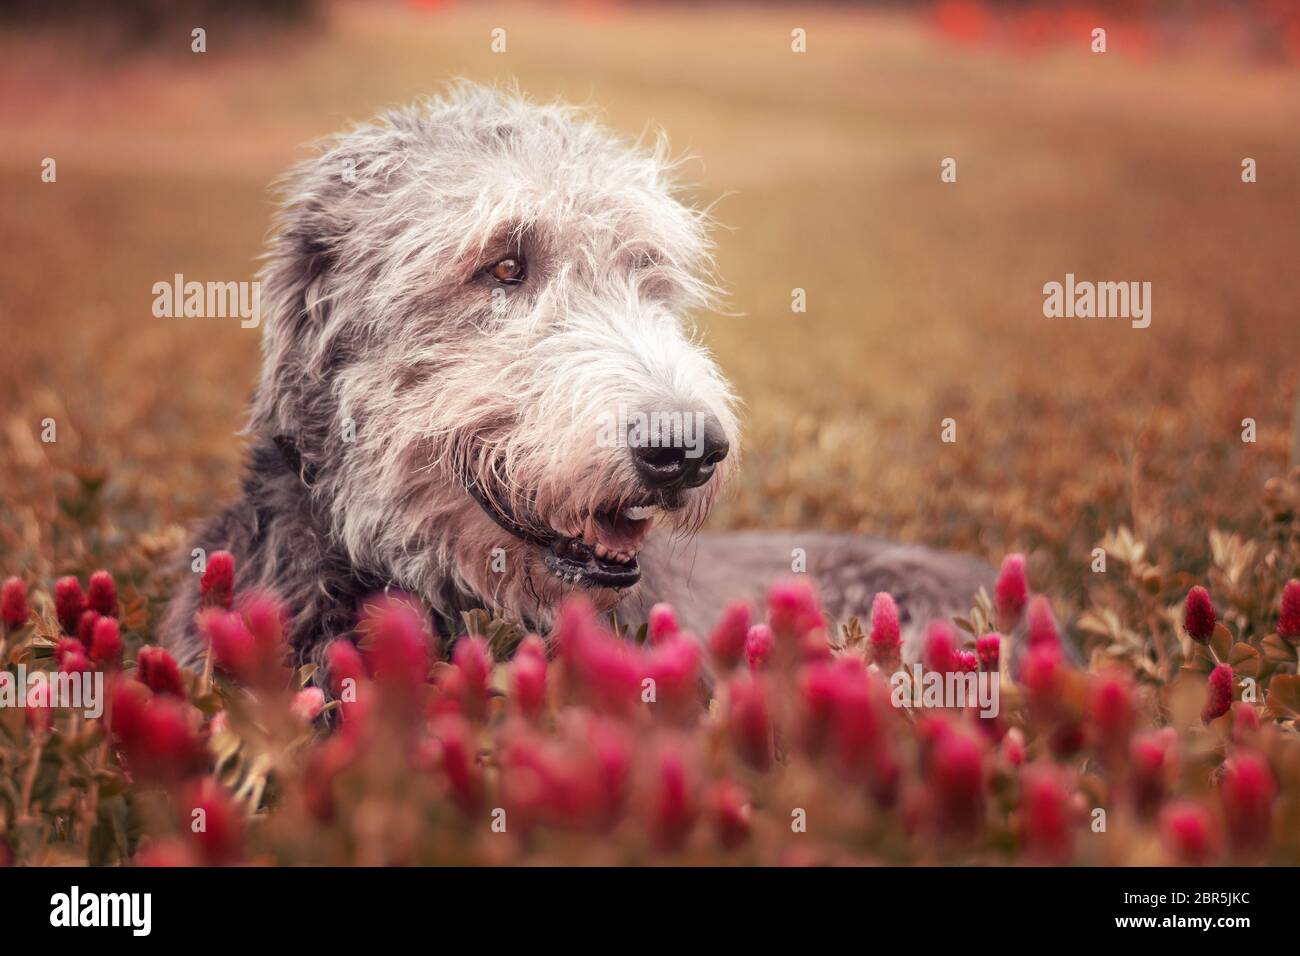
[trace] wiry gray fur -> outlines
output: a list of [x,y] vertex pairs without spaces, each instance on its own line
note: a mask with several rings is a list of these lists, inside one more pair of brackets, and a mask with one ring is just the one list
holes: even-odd
[[[931,616],[966,609],[989,569],[965,559],[853,536],[812,534],[695,535],[737,458],[738,430],[730,388],[686,324],[689,311],[708,305],[713,291],[705,215],[678,200],[662,139],[650,150],[622,142],[575,110],[465,84],[441,98],[384,114],[326,142],[318,155],[289,173],[263,273],[263,364],[248,427],[251,447],[242,496],[202,529],[197,545],[235,553],[239,588],[267,587],[282,595],[294,613],[292,640],[298,661],[316,660],[326,642],[353,629],[358,599],[380,588],[397,587],[423,598],[443,625],[463,610],[479,606],[543,630],[570,586],[547,571],[535,546],[501,529],[465,490],[475,482],[495,505],[529,523],[577,536],[598,506],[636,499],[643,491],[627,450],[595,441],[597,421],[615,407],[703,409],[719,426],[733,449],[711,481],[674,499],[642,551],[643,582],[633,590],[587,589],[595,604],[634,619],[657,599],[673,600],[686,623],[703,630],[731,596],[748,595],[790,567],[792,547],[806,548],[833,615],[865,612],[876,590],[891,590],[914,625]],[[193,624],[198,584],[185,579],[169,609],[162,635],[185,664],[197,662],[201,644]],[[525,249],[530,276],[520,287],[501,288],[483,277],[484,266]]]

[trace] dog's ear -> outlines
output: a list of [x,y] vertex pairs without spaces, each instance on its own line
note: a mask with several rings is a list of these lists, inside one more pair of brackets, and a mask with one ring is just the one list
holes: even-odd
[[322,453],[333,414],[330,381],[347,351],[346,331],[331,326],[331,303],[337,293],[339,256],[356,222],[354,209],[358,152],[347,137],[335,141],[316,157],[294,168],[280,184],[280,204],[261,275],[263,371],[253,400],[249,432],[297,449],[308,465]]

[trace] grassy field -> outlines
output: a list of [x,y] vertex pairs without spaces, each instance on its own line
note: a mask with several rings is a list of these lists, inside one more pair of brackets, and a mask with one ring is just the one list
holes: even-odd
[[[1300,84],[1295,69],[1216,60],[951,46],[920,17],[827,10],[566,7],[548,18],[533,8],[458,5],[434,12],[360,3],[330,8],[314,27],[289,34],[209,31],[207,54],[190,54],[188,27],[136,51],[92,39],[0,35],[0,578],[6,577],[0,665],[109,673],[108,711],[0,707],[0,863],[645,863],[1016,863],[1286,863],[1300,861],[1300,469],[1278,481],[1297,455]],[[639,648],[566,611],[553,660],[538,643],[494,670],[485,640],[461,640],[451,662],[433,662],[423,622],[399,606],[371,607],[361,651],[339,641],[328,659],[330,704],[310,672],[287,673],[274,600],[231,604],[212,563],[201,587],[212,654],[202,673],[181,674],[147,643],[187,526],[235,490],[260,334],[233,321],[154,318],[154,282],[252,279],[272,210],[268,185],[315,138],[460,76],[588,104],[631,137],[659,126],[685,156],[694,198],[715,214],[726,311],[700,317],[701,330],[745,400],[745,467],[714,526],[848,528],[966,550],[996,561],[1011,550],[1029,554],[1029,610],[1014,579],[958,626],[979,644],[939,623],[926,640],[926,670],[1007,677],[1003,712],[886,702],[884,676],[897,666],[887,604],[870,628],[827,634],[803,585],[778,585],[769,595],[767,646],[745,620],[711,634],[708,651],[670,631]],[[1151,322],[1044,318],[1042,286],[1070,273],[1083,280],[1151,282]],[[94,620],[62,582],[62,623],[50,610],[55,577],[98,569]],[[720,678],[709,711],[697,706],[701,663]],[[509,806],[509,840],[488,829],[487,809]],[[644,707],[642,675],[657,675],[664,706]],[[1084,659],[1069,665],[1052,608]],[[994,625],[1028,647],[1015,666]],[[314,724],[324,706],[341,713],[334,735]],[[1104,540],[1112,567],[1094,575],[1092,549]],[[807,29],[808,53],[790,52],[791,28]],[[791,806],[815,821],[807,836],[791,827]],[[507,29],[507,53],[490,53],[492,28]],[[1258,183],[1240,181],[1242,158],[1258,161]],[[944,157],[958,160],[956,183],[939,181]],[[57,182],[40,181],[45,157],[57,160]],[[211,816],[212,829],[191,828],[194,807]],[[806,290],[807,312],[791,312],[793,289]],[[956,442],[940,441],[943,420],[956,420]],[[1101,831],[1083,811],[1111,812]]]
[[[316,28],[290,36],[209,36],[206,55],[188,53],[188,35],[138,56],[23,37],[0,38],[0,189],[0,306],[5,358],[0,376],[0,565],[40,577],[96,564],[132,545],[132,575],[145,590],[183,527],[236,487],[244,407],[257,370],[258,334],[234,324],[154,319],[150,286],[179,272],[196,279],[251,279],[271,210],[267,185],[315,137],[463,76],[590,104],[627,134],[661,126],[690,161],[685,172],[719,221],[719,266],[733,314],[701,316],[703,332],[745,400],[746,467],[716,526],[810,526],[879,532],[997,557],[1014,548],[1031,553],[1036,583],[1064,598],[1080,592],[1091,550],[1107,529],[1127,523],[1187,572],[1206,566],[1208,529],[1253,529],[1262,482],[1287,466],[1300,360],[1296,324],[1300,138],[1296,73],[1221,63],[1142,61],[1062,52],[1023,57],[944,44],[917,19],[830,11],[645,9],[545,16],[533,8],[460,6],[430,15],[378,6],[332,9]],[[1092,279],[1151,281],[1153,324],[1043,318],[1041,286],[1070,272]],[[72,532],[68,514],[94,507],[93,533]],[[790,53],[791,27],[808,30],[808,54]],[[939,161],[958,159],[958,183],[939,182]],[[508,52],[490,53],[489,30],[507,28]],[[1244,156],[1259,161],[1259,183],[1239,181]],[[37,440],[44,417],[59,423],[56,445]],[[58,183],[41,183],[40,161],[57,158]],[[957,419],[958,442],[940,442],[940,421]],[[792,288],[807,290],[808,313],[791,313]],[[1258,421],[1258,443],[1241,442],[1244,417]]]

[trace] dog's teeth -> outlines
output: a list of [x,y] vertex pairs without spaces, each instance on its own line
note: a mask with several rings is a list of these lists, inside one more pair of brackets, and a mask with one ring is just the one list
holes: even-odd
[[628,520],[638,521],[653,517],[659,513],[660,509],[654,506],[636,506],[625,509],[622,513]]
[[606,558],[610,556],[611,552],[601,543],[596,543],[594,549],[596,556],[602,558]]

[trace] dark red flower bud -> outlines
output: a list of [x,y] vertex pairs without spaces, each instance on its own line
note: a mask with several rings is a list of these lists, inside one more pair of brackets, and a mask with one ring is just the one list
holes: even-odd
[[679,748],[665,747],[658,755],[649,801],[649,815],[648,826],[652,841],[657,848],[663,851],[674,851],[680,849],[688,839],[698,814],[691,777]]
[[1030,649],[1043,645],[1060,646],[1060,633],[1049,601],[1045,596],[1036,595],[1028,603],[1027,644]]
[[146,782],[173,783],[198,771],[206,764],[206,756],[196,728],[197,712],[169,697],[153,697],[143,684],[133,681],[118,681],[111,696],[111,730],[126,765],[133,776]]
[[447,785],[450,797],[466,816],[473,816],[479,811],[483,797],[482,770],[478,763],[478,750],[472,727],[462,718],[455,716],[447,716],[439,719],[434,729],[438,744],[439,763]]
[[75,635],[88,652],[91,645],[95,626],[101,616],[97,611],[87,609],[83,611],[79,619]]
[[185,693],[178,665],[169,653],[161,647],[153,646],[145,646],[140,649],[137,658],[136,678],[156,693],[165,694],[184,699]]
[[61,673],[73,674],[93,671],[94,668],[82,645],[77,641],[78,647],[67,651],[57,665]]
[[950,833],[969,834],[977,831],[982,823],[984,811],[984,784],[983,749],[978,739],[959,730],[940,735],[933,747],[928,762],[930,783],[935,801],[936,823],[940,830]]
[[1245,702],[1238,702],[1232,707],[1233,717],[1233,742],[1240,744],[1249,741],[1260,728],[1260,721],[1257,709],[1252,704]]
[[668,639],[676,636],[680,630],[675,613],[671,605],[664,603],[656,603],[650,610],[648,617],[648,640],[651,645],[657,645]]
[[883,670],[891,671],[899,665],[902,640],[897,606],[891,594],[882,591],[874,595],[871,612],[871,628],[868,640],[871,661]]
[[86,603],[89,608],[106,617],[117,617],[118,611],[118,595],[115,580],[107,570],[100,570],[93,573],[89,580]]
[[887,706],[876,678],[855,658],[845,657],[836,662],[832,688],[831,737],[840,772],[854,780],[871,779],[885,750],[883,709]]
[[669,704],[680,707],[700,700],[699,668],[700,653],[697,639],[690,634],[681,633],[664,639],[645,657],[643,674],[654,681],[657,702]]
[[978,657],[981,669],[990,673],[998,672],[1000,664],[1000,652],[1002,639],[1000,635],[995,633],[981,635],[976,642],[976,653]]
[[95,623],[90,650],[90,657],[102,666],[115,666],[120,663],[123,650],[123,644],[117,619],[113,617],[104,616]]
[[1065,679],[1065,665],[1058,644],[1046,642],[1028,648],[1020,665],[1019,683],[1025,688],[1031,706],[1038,715],[1049,716],[1058,710],[1060,703],[1059,693]]
[[625,712],[641,700],[642,661],[628,643],[614,637],[597,626],[588,604],[571,600],[562,608],[557,625],[557,645],[563,658],[565,674],[571,676],[580,693],[601,711]]
[[1137,715],[1132,684],[1122,672],[1110,671],[1094,677],[1089,690],[1088,703],[1089,728],[1096,750],[1103,759],[1108,761],[1121,760],[1128,755],[1131,735],[1136,723]]
[[940,619],[930,624],[925,637],[922,653],[922,661],[926,670],[947,674],[959,670],[958,651],[956,637],[950,625]]
[[511,664],[510,672],[510,698],[521,713],[530,718],[537,718],[545,712],[547,700],[547,664],[544,658],[530,652],[525,652],[521,649],[515,656]]
[[1300,580],[1290,579],[1286,584],[1283,591],[1278,628],[1278,634],[1291,643],[1300,642]]
[[493,668],[492,656],[486,640],[477,636],[467,636],[456,642],[452,655],[453,665],[460,671],[463,681],[465,713],[476,718],[485,715],[488,692],[488,687]]
[[58,579],[55,588],[55,603],[57,617],[64,633],[76,637],[79,620],[85,608],[85,598],[79,580],[71,575]]
[[725,850],[734,850],[748,839],[751,831],[749,799],[744,790],[737,784],[728,780],[723,780],[714,785],[709,798],[709,814],[718,843]]
[[1218,843],[1214,821],[1207,808],[1197,802],[1185,801],[1167,807],[1161,814],[1160,828],[1166,847],[1179,865],[1202,865],[1212,862],[1217,853]]
[[0,619],[8,629],[15,629],[21,627],[26,623],[30,613],[27,597],[27,591],[25,583],[19,577],[9,577],[4,583],[0,593]]
[[745,643],[750,626],[751,613],[749,605],[742,601],[736,601],[727,605],[718,624],[709,637],[709,651],[714,661],[720,670],[732,669],[739,662],[744,653]]
[[1218,664],[1208,677],[1206,701],[1201,715],[1203,722],[1207,724],[1227,713],[1232,704],[1234,681],[1234,675],[1231,667],[1227,664]]
[[1176,736],[1170,729],[1145,734],[1134,739],[1130,751],[1134,803],[1140,817],[1148,819],[1154,815],[1165,798],[1168,780],[1174,761],[1174,750],[1177,740]]
[[1251,751],[1241,751],[1225,762],[1220,785],[1220,791],[1230,843],[1238,853],[1254,853],[1267,846],[1272,826],[1273,805],[1277,795],[1277,785],[1271,769],[1263,757]]
[[326,649],[325,660],[331,691],[336,695],[342,695],[344,690],[344,681],[349,679],[353,690],[366,678],[365,666],[359,651],[351,640],[339,639],[330,643]]
[[995,585],[995,597],[998,614],[998,626],[1005,630],[1011,630],[1019,621],[1028,597],[1028,588],[1025,565],[1025,558],[1023,554],[1014,553],[1006,556],[1003,561]]
[[546,643],[538,634],[527,634],[515,650],[515,657],[523,655],[534,656],[543,662],[547,662],[548,658]]
[[1050,765],[1040,765],[1026,769],[1022,777],[1020,793],[1020,816],[1021,836],[1027,857],[1044,862],[1066,863],[1072,854],[1072,821],[1071,798],[1060,772]]
[[812,630],[824,628],[825,623],[812,586],[805,580],[796,578],[776,582],[770,588],[767,595],[768,613],[768,623],[778,641],[792,643]]
[[728,684],[728,728],[733,745],[744,760],[757,770],[764,771],[770,766],[772,758],[772,726],[770,697],[766,685],[757,674],[750,678],[737,678]]
[[235,568],[234,557],[229,551],[214,551],[208,556],[205,569],[200,580],[200,606],[205,607],[213,607],[230,609],[233,603]]
[[367,641],[366,662],[375,682],[390,688],[402,688],[405,694],[413,693],[425,685],[432,662],[431,636],[427,633],[425,619],[405,600],[387,599],[379,601],[377,607],[367,616]]
[[201,613],[200,629],[209,639],[215,664],[222,670],[242,681],[251,681],[257,676],[259,657],[255,639],[238,613],[213,608]]
[[64,659],[69,655],[75,653],[85,654],[85,647],[77,638],[64,637],[60,637],[57,641],[55,646],[54,655],[56,666],[61,668]]
[[1190,638],[1202,644],[1208,644],[1214,634],[1217,618],[1209,593],[1203,586],[1193,586],[1186,597],[1184,612],[1184,628]]
[[757,624],[750,628],[745,641],[745,654],[746,660],[751,670],[764,670],[768,665],[775,646],[775,639],[772,631],[767,625]]
[[190,786],[178,802],[183,829],[190,834],[191,839],[201,855],[204,865],[221,866],[237,863],[243,858],[243,815],[239,806],[225,789],[215,780],[209,777]]
[[1082,750],[1085,742],[1085,734],[1082,725],[1076,721],[1067,721],[1058,725],[1049,736],[1049,748],[1054,755],[1060,758],[1068,758]]

